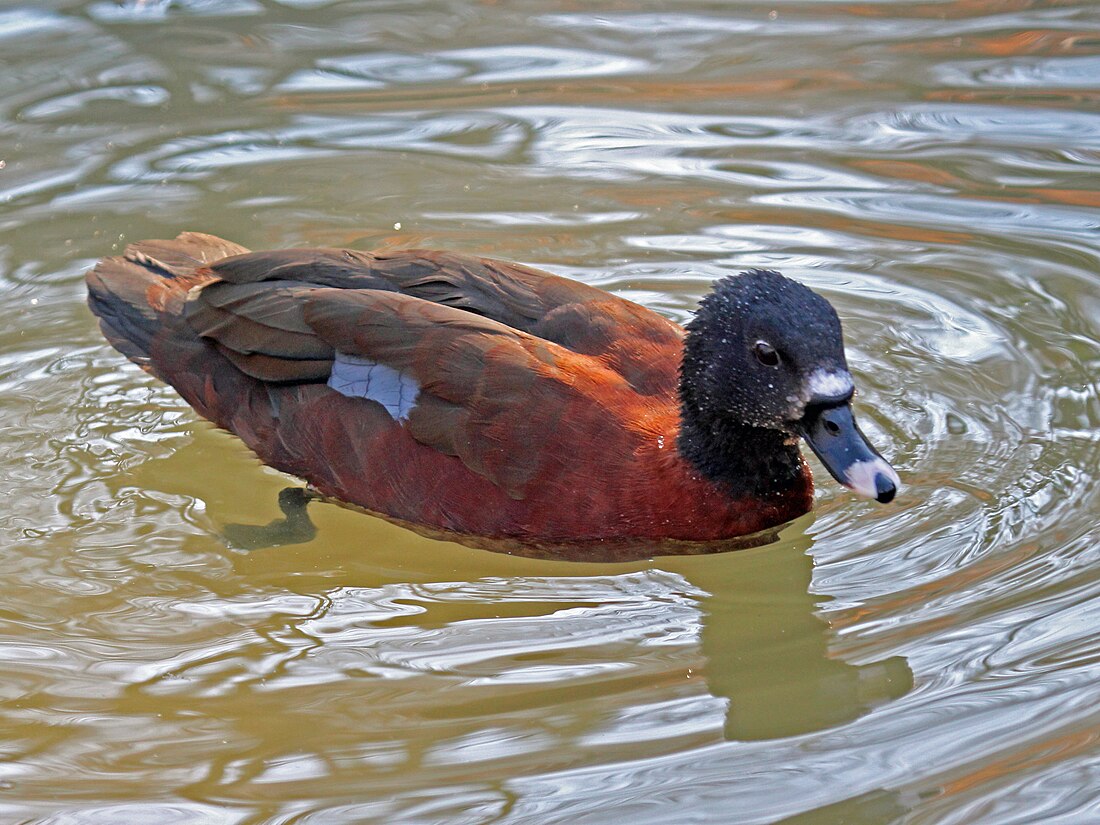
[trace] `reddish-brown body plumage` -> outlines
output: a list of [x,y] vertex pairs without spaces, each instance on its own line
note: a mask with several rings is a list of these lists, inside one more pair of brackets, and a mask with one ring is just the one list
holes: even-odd
[[[704,478],[676,449],[681,425],[678,373],[683,347],[683,328],[638,305],[585,285],[516,265],[445,253],[406,251],[375,255],[339,250],[293,250],[256,254],[211,236],[187,233],[176,240],[134,244],[123,257],[106,259],[88,276],[91,303],[109,340],[127,356],[177,389],[200,414],[240,437],[267,464],[307,480],[319,492],[432,534],[447,533],[468,541],[521,542],[544,546],[665,540],[710,541],[744,535],[784,522],[810,509],[813,485],[806,467],[785,489],[735,494],[728,485]],[[421,389],[406,420],[397,420],[378,402],[342,395],[326,384],[335,351],[368,358],[413,376]]]

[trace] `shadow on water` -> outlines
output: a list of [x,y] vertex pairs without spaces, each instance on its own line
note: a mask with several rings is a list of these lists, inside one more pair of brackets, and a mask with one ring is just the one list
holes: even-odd
[[223,536],[231,547],[244,550],[254,550],[310,542],[316,537],[317,530],[309,515],[308,506],[313,497],[307,489],[295,487],[288,487],[279,492],[278,505],[285,516],[263,525],[232,523],[224,525]]

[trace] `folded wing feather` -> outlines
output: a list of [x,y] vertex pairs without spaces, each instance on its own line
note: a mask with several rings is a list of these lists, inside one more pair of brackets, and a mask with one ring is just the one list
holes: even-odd
[[288,250],[234,255],[204,268],[218,279],[191,290],[184,313],[193,330],[214,342],[241,372],[267,382],[327,382],[335,391],[376,401],[418,441],[462,460],[470,469],[492,480],[514,498],[521,498],[539,468],[506,440],[514,432],[550,432],[568,412],[572,369],[645,394],[666,391],[675,383],[681,332],[678,326],[639,306],[583,284],[523,266],[450,253],[411,251],[377,254],[344,250]]

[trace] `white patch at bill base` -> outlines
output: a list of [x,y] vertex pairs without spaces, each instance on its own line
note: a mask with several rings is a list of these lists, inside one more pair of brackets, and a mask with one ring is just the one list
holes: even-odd
[[822,368],[818,368],[811,373],[806,384],[806,390],[810,398],[838,398],[850,394],[854,388],[851,376],[847,371],[828,371]]
[[404,421],[414,406],[419,392],[419,384],[413,377],[382,363],[337,351],[328,383],[329,387],[346,396],[366,398],[380,403],[395,420]]

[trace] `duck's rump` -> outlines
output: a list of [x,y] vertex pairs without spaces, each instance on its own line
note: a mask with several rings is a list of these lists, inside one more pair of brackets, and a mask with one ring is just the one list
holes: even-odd
[[306,479],[324,494],[423,529],[499,539],[581,542],[618,538],[706,540],[742,534],[785,520],[791,507],[752,501],[734,502],[688,468],[673,447],[677,429],[676,381],[683,333],[679,327],[651,311],[592,287],[522,266],[449,253],[410,251],[375,254],[345,250],[289,250],[253,253],[214,236],[186,233],[173,241],[149,241],[130,246],[122,257],[104,259],[88,276],[89,302],[110,342],[132,360],[173,386],[200,414],[242,438],[267,464]]

